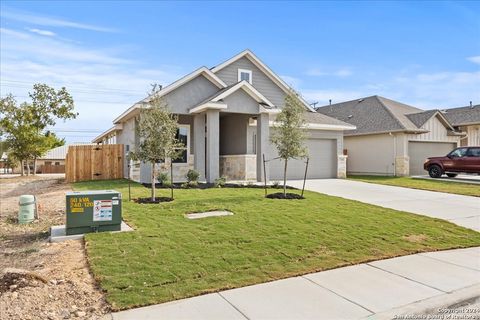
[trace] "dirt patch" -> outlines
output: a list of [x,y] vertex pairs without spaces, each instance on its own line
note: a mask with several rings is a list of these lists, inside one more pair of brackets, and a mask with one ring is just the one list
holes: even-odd
[[426,241],[428,238],[428,236],[423,234],[415,234],[411,235],[405,236],[402,238],[410,242],[416,243],[420,243]]
[[[109,308],[100,289],[96,285],[89,271],[83,241],[75,240],[59,243],[48,243],[47,239],[50,225],[65,224],[65,192],[72,190],[61,178],[47,176],[38,176],[0,180],[0,310],[2,310],[2,319],[65,319],[72,318],[97,319],[108,312]],[[22,194],[34,194],[39,204],[39,220],[27,225],[17,225],[18,197]]]

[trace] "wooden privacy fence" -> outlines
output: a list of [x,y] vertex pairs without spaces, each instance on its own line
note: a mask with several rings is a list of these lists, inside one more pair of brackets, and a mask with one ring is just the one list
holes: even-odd
[[40,170],[39,171],[43,174],[63,173],[65,173],[65,165],[56,165],[48,164],[44,164],[40,166]]
[[72,182],[94,180],[102,180],[123,178],[124,150],[123,144],[109,144],[105,145],[85,145],[69,146],[69,147],[66,157],[66,182]]

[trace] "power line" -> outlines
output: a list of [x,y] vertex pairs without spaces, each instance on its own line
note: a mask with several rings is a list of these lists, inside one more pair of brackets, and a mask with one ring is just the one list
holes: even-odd
[[[96,90],[89,90],[91,91],[86,90],[82,90],[72,89],[73,92],[78,93],[90,94],[105,95],[116,95],[133,96],[137,97],[142,94],[138,93],[130,93],[122,91],[110,91],[104,90],[106,91]],[[1,86],[6,87],[12,88],[31,89],[31,87],[29,86],[18,85],[6,84],[1,84]],[[144,96],[147,93],[143,93]]]
[[[67,87],[70,88],[78,88],[81,90],[86,89],[90,91],[96,91],[103,92],[101,91],[122,92],[130,92],[140,94],[145,94],[147,93],[142,91],[129,89],[115,88],[109,88],[93,89],[89,86],[73,85],[70,86]],[[27,84],[27,88],[31,88],[31,87],[35,82],[20,81],[16,80],[2,79],[0,82]],[[61,86],[65,86],[64,84]]]

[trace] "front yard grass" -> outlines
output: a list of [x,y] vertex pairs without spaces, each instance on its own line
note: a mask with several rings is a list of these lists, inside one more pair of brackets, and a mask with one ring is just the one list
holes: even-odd
[[480,197],[480,185],[457,182],[453,182],[434,180],[421,179],[408,177],[377,176],[349,176],[348,179],[372,183],[395,186],[417,189],[448,193]]
[[[144,205],[126,201],[127,183],[122,180],[74,183],[75,190],[100,189],[115,189],[123,193],[123,218],[137,230],[133,232],[87,234],[86,245],[89,262],[95,277],[106,292],[108,302],[117,310],[158,303],[238,287],[374,260],[419,252],[480,245],[480,233],[457,226],[448,222],[307,191],[305,200],[290,200],[264,199],[262,189],[248,188],[175,190],[176,200],[156,205]],[[233,216],[217,217],[194,220],[185,219],[184,214],[212,209],[227,209],[234,212]],[[134,183],[131,191],[135,197],[148,196],[150,190]],[[161,190],[158,196],[165,195],[170,191]]]

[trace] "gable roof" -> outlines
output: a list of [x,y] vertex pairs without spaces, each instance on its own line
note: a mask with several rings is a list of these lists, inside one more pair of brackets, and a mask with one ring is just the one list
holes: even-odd
[[[163,88],[154,95],[160,97],[165,95],[171,92],[184,84],[185,84],[198,76],[202,75],[210,81],[220,89],[227,87],[225,83],[209,69],[204,66],[200,68],[174,82]],[[123,120],[126,117],[133,111],[142,107],[142,105],[148,103],[152,97],[149,96],[136,103],[129,108],[119,116],[113,120],[113,123],[116,124]]]
[[[251,51],[248,48],[233,57],[216,66],[211,69],[212,72],[215,73],[219,71],[240,59],[245,57],[250,61],[258,68],[283,91],[288,94],[292,88],[277,75],[265,64]],[[316,111],[300,96],[299,98],[305,106],[307,110]]]
[[471,106],[447,109],[442,111],[442,113],[448,120],[453,126],[458,126],[474,124],[480,124],[480,106],[479,104]]
[[357,129],[346,133],[346,135],[356,135],[389,132],[415,132],[419,133],[427,131],[418,127],[407,115],[408,114],[423,112],[423,110],[395,101],[375,95],[370,97],[363,98],[321,107],[316,110],[318,112],[345,122],[355,125]]
[[447,130],[454,131],[456,130],[453,127],[453,126],[443,114],[440,110],[434,109],[433,110],[429,110],[417,113],[409,114],[405,115],[419,128],[420,128],[428,121],[433,117],[437,117],[447,129]]

